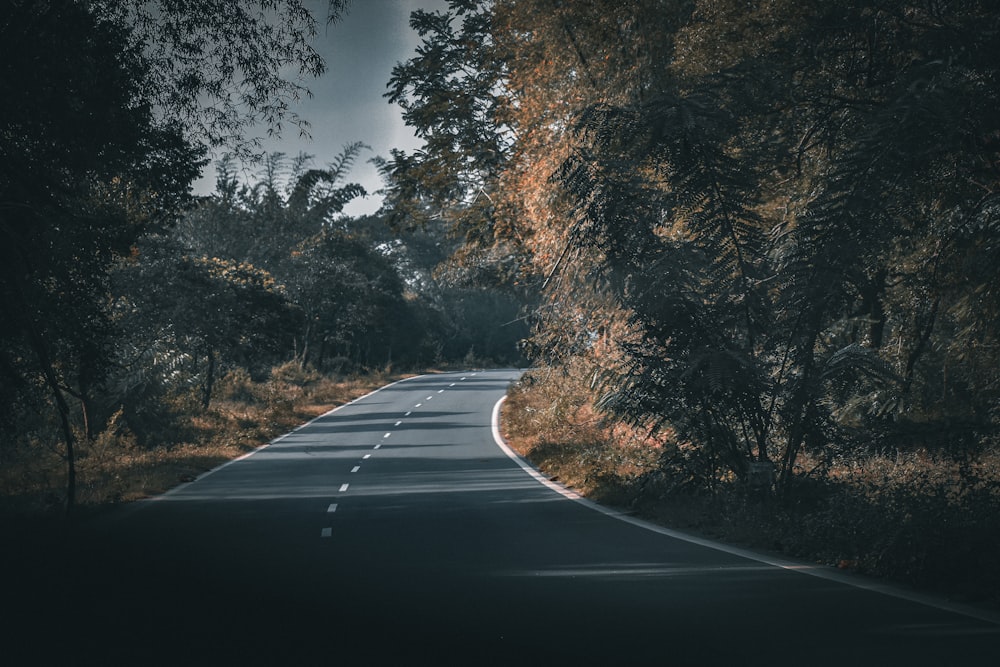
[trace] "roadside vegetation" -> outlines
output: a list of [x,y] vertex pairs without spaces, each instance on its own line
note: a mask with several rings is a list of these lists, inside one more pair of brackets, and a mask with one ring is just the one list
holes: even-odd
[[[1000,107],[1000,14],[991,0],[949,3],[932,0],[638,0],[629,3],[540,0],[449,0],[440,11],[416,10],[410,20],[421,46],[392,70],[386,94],[424,146],[373,158],[384,179],[379,213],[352,219],[343,207],[366,192],[349,175],[368,148],[353,142],[335,156],[258,155],[249,127],[305,129],[288,106],[325,67],[310,45],[319,25],[300,0],[216,2],[13,1],[0,29],[0,166],[0,468],[4,493],[66,508],[144,493],[114,477],[174,449],[189,460],[167,476],[186,477],[218,460],[212,447],[229,456],[264,441],[308,404],[329,405],[334,378],[396,373],[451,363],[512,364],[525,358],[537,367],[513,392],[507,417],[514,442],[552,475],[604,501],[733,540],[995,602],[999,587],[989,559],[1000,552]],[[196,199],[190,185],[215,151],[217,191]],[[329,0],[328,20],[335,23],[351,3]]]
[[416,13],[413,22],[424,41],[419,53],[394,71],[389,91],[426,142],[423,152],[394,156],[395,194],[425,193],[423,211],[453,222],[481,254],[516,259],[516,280],[537,287],[540,306],[526,312],[533,328],[523,347],[537,368],[512,395],[507,415],[514,440],[552,475],[608,502],[766,548],[994,601],[999,591],[989,559],[996,555],[1000,432],[1000,132],[1000,15],[992,2],[941,3],[922,0],[780,0],[752,5],[738,0],[689,0],[577,3],[542,0],[450,1],[448,11]]
[[[129,427],[121,411],[114,412],[107,425],[92,440],[79,433],[81,445],[77,452],[78,510],[86,513],[160,494],[223,463],[254,450],[291,429],[405,375],[375,372],[357,376],[334,377],[289,362],[273,368],[266,380],[255,381],[242,369],[231,370],[220,377],[210,409],[202,409],[199,391],[176,392],[162,399],[157,424],[148,432],[138,434]],[[0,473],[0,519],[26,518],[31,521],[62,516],[65,505],[65,460],[48,439],[37,437],[23,439],[4,449],[4,458]]]
[[[516,343],[528,333],[520,314],[527,292],[467,263],[452,261],[465,240],[444,222],[408,220],[389,208],[357,219],[342,213],[347,203],[368,193],[348,176],[368,148],[356,141],[318,165],[312,156],[260,155],[253,132],[306,129],[289,104],[308,92],[304,83],[326,69],[312,45],[320,22],[299,0],[184,3],[15,0],[0,22],[0,42],[6,47],[0,70],[0,404],[0,509],[17,513],[55,510],[71,516],[80,506],[123,501],[158,491],[257,445],[323,409],[394,374],[453,362],[510,364],[520,356]],[[190,188],[213,152],[217,156],[215,193],[195,198]],[[349,2],[329,0],[327,22],[337,22]]]
[[738,545],[896,581],[965,602],[1000,608],[1000,577],[994,560],[1000,551],[1000,451],[991,448],[973,457],[956,458],[921,446],[907,450],[856,452],[827,463],[807,454],[801,459],[795,491],[781,495],[749,487],[731,474],[706,475],[697,461],[697,448],[664,431],[654,435],[625,426],[595,409],[583,368],[568,369],[531,370],[510,391],[502,413],[502,431],[512,447],[549,477],[594,500],[653,522]]

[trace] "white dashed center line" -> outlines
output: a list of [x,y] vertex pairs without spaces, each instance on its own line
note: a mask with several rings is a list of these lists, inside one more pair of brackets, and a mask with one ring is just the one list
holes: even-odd
[[452,383],[448,386],[450,387],[454,387],[456,384],[457,383]]
[[436,392],[439,394],[444,393],[445,390],[443,389]]
[[333,513],[337,511],[338,504],[337,503],[334,503],[330,504],[327,510],[327,513]]
[[345,492],[348,490],[349,484],[350,483],[346,483],[342,484],[339,490],[341,492]]
[[398,421],[393,425],[399,427],[402,423],[402,421]]
[[370,458],[371,456],[371,454],[367,454],[363,456],[363,460],[366,460]]
[[381,447],[381,443],[374,445],[374,449],[377,450]]
[[355,466],[351,469],[351,473],[355,473],[359,471],[360,470],[360,466]]
[[409,416],[413,413],[410,411],[409,411],[405,413],[404,416]]
[[383,437],[383,439],[386,439],[390,437],[391,436],[391,432],[386,432]]
[[415,408],[418,408],[422,406],[422,403],[419,403],[415,405]]
[[429,396],[424,400],[432,400],[433,396]]
[[332,536],[332,528],[328,527],[327,528],[323,528],[321,532],[321,537],[326,538],[328,538]]

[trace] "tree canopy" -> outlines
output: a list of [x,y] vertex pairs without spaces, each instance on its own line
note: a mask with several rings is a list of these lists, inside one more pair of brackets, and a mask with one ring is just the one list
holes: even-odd
[[[985,268],[996,231],[999,16],[989,2],[943,3],[914,0],[747,3],[711,0],[587,3],[499,0],[486,3],[450,2],[447,13],[414,16],[414,26],[426,40],[414,59],[396,69],[389,90],[427,141],[422,154],[396,156],[395,172],[414,175],[422,188],[446,195],[453,187],[419,171],[439,160],[489,169],[490,217],[478,214],[494,249],[513,246],[520,265],[513,272],[543,289],[547,302],[537,310],[531,347],[539,359],[588,358],[596,368],[602,408],[637,425],[672,431],[679,441],[693,443],[705,474],[721,469],[741,477],[774,460],[782,487],[792,482],[800,451],[808,447],[821,458],[858,446],[900,445],[919,430],[948,452],[991,439],[996,429],[995,321],[995,268]],[[476,160],[469,146],[499,146],[504,160]],[[438,59],[454,74],[435,78]],[[469,34],[482,34],[475,48],[466,46]],[[420,188],[400,189],[415,202]],[[476,98],[477,106],[451,102]]]
[[[106,2],[99,0],[10,1],[0,19],[0,229],[0,319],[4,344],[0,351],[0,393],[12,403],[26,407],[51,402],[60,419],[68,471],[68,506],[74,503],[74,433],[69,400],[81,402],[90,434],[89,408],[93,391],[106,375],[113,352],[109,281],[112,265],[130,256],[144,234],[168,230],[191,199],[191,184],[204,165],[207,148],[228,145],[246,155],[250,130],[258,124],[277,132],[288,117],[288,101],[305,92],[305,78],[322,72],[322,62],[308,44],[316,22],[299,0],[276,2]],[[332,0],[329,19],[337,19],[347,3]]]

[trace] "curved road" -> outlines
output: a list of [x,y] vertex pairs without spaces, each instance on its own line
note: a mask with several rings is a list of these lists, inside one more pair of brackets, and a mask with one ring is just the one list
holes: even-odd
[[[517,370],[424,376],[397,383],[324,416],[248,456],[158,498],[91,525],[73,543],[69,560],[51,550],[33,565],[47,574],[20,577],[26,593],[9,604],[20,616],[4,643],[22,658],[12,664],[49,664],[71,655],[78,664],[557,665],[993,665],[1000,657],[1000,626],[986,613],[979,618],[841,583],[839,575],[716,548],[608,515],[541,483],[505,453],[494,439],[491,416]],[[41,623],[61,640],[33,644],[28,637]]]

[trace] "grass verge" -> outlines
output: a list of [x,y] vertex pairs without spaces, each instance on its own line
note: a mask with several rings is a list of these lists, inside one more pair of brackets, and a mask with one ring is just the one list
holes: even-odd
[[[268,380],[254,383],[244,371],[232,372],[221,379],[209,408],[202,409],[194,395],[178,395],[167,399],[170,417],[158,428],[155,439],[139,438],[124,423],[121,413],[114,414],[105,429],[93,439],[79,437],[77,475],[77,499],[79,514],[86,515],[122,503],[158,495],[225,462],[244,455],[297,426],[406,375],[381,373],[350,377],[331,377],[290,364],[275,368]],[[60,451],[47,442],[29,438],[18,448],[8,448],[0,469],[0,519],[11,524],[27,524],[62,517],[65,495],[66,467]]]

